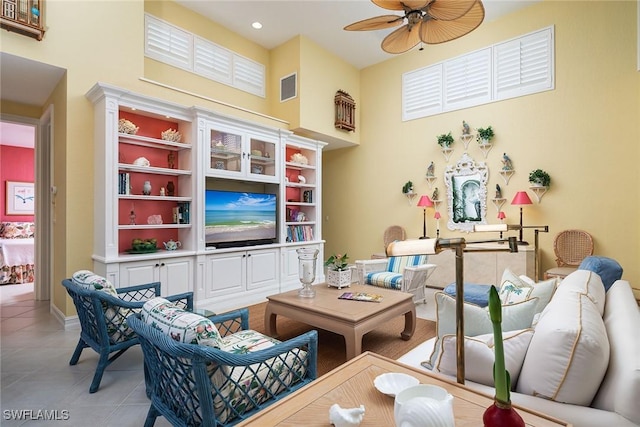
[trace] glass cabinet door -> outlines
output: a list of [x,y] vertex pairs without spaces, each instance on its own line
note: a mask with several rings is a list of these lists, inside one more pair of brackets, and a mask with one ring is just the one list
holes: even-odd
[[242,136],[235,134],[212,129],[210,137],[210,168],[216,170],[241,173],[242,169],[242,159],[243,155],[242,148]]
[[263,141],[253,138],[250,139],[250,150],[251,148],[249,159],[250,164],[249,173],[253,175],[261,175],[273,177],[277,177],[276,159],[277,153],[276,151],[277,147],[275,143]]

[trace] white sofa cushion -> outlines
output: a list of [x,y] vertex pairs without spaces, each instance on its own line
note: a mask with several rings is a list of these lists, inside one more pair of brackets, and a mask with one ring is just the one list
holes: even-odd
[[638,400],[640,393],[640,331],[640,312],[632,291],[627,281],[618,280],[607,290],[604,315],[603,319],[607,330],[611,351],[607,373],[592,404],[596,408],[617,412],[640,426],[640,407]]
[[[434,365],[441,345],[439,341],[444,335],[456,333],[456,298],[442,292],[435,292],[436,306],[436,325],[438,341],[428,359],[425,363],[429,369]],[[503,332],[525,329],[531,327],[535,309],[537,305],[537,298],[502,306],[502,326]],[[487,308],[464,302],[464,330],[465,336],[474,336],[492,333],[492,325]]]
[[557,284],[557,278],[548,279],[544,281],[536,282],[532,279],[524,275],[520,275],[519,278],[525,283],[533,288],[528,298],[538,298],[538,304],[535,310],[535,314],[541,313],[551,300],[556,290]]
[[599,275],[593,272],[586,270],[577,270],[570,274],[561,281],[557,288],[556,293],[565,294],[565,293],[576,292],[586,295],[596,306],[601,317],[604,313],[605,299],[606,292],[602,281]]
[[524,361],[516,389],[520,393],[528,394],[556,401],[586,406],[590,405],[601,383],[606,371],[609,359],[609,343],[603,321],[597,307],[588,296],[579,292],[560,292],[563,283],[541,315]]
[[[490,386],[494,386],[493,369],[495,358],[493,333],[470,337],[465,337],[465,378],[472,381]],[[511,331],[503,333],[503,338],[505,361],[505,365],[510,374],[512,389],[515,388],[528,347],[534,333],[533,329],[522,329],[524,330]],[[457,373],[457,337],[452,333],[443,337],[440,343],[439,355],[433,369],[434,372],[440,372],[455,377]]]

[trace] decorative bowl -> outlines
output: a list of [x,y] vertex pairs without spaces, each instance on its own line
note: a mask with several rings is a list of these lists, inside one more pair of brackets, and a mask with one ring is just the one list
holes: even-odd
[[397,393],[405,389],[419,384],[419,380],[416,378],[410,375],[402,373],[385,373],[378,376],[374,379],[374,386],[382,393],[392,397],[395,397]]

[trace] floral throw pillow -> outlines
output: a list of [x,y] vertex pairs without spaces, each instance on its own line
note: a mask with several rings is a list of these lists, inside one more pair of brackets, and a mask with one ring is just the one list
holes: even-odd
[[80,270],[72,274],[72,282],[86,289],[97,290],[105,292],[113,296],[118,297],[117,291],[114,285],[107,279],[88,270]]
[[176,341],[185,343],[202,345],[220,348],[222,344],[222,339],[214,323],[209,319],[196,313],[190,312],[179,307],[173,303],[161,297],[156,297],[145,302],[142,309],[142,319],[144,322],[166,334]]

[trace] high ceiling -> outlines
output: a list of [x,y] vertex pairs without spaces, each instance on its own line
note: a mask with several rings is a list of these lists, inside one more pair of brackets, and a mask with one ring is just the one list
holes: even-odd
[[[303,35],[359,69],[381,62],[395,56],[382,51],[380,45],[385,36],[396,28],[374,31],[359,31],[355,32],[342,30],[345,26],[354,22],[377,16],[390,14],[401,15],[400,12],[387,10],[377,6],[368,0],[294,0],[282,1],[260,0],[175,0],[180,4],[220,24],[238,34],[268,49],[276,47],[298,35]],[[541,0],[483,0],[486,13],[485,22],[492,21],[498,17],[533,4]],[[259,21],[264,26],[259,30],[253,29],[251,25],[254,21]]]

